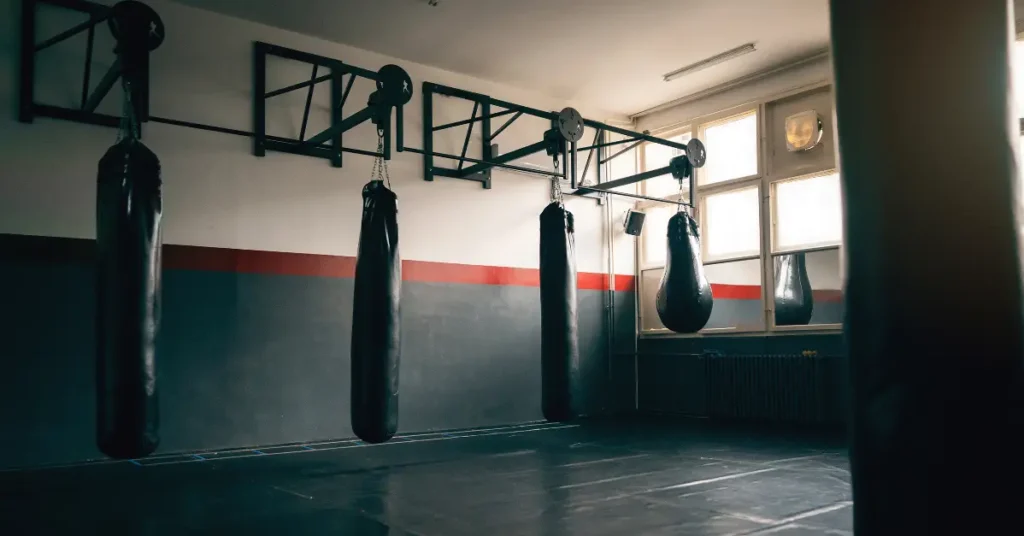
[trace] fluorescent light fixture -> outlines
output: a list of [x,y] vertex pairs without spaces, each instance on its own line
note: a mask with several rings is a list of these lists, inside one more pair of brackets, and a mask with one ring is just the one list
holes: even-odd
[[663,75],[665,82],[669,82],[701,70],[710,67],[755,51],[756,48],[754,43],[749,43],[699,61]]

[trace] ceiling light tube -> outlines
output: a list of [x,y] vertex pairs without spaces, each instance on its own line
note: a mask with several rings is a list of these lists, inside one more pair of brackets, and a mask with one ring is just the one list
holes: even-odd
[[741,56],[756,51],[755,43],[748,43],[746,44],[707,58],[668,73],[663,76],[665,82],[670,82],[687,75]]

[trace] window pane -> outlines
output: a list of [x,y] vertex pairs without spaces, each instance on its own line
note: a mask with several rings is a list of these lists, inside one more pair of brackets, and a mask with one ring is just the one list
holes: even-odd
[[[776,325],[838,324],[843,322],[844,312],[844,298],[841,277],[841,258],[839,248],[828,250],[774,256],[775,297],[775,317]],[[799,291],[803,284],[803,277],[808,281],[811,292],[808,297]]]
[[[672,158],[685,154],[685,151],[657,144],[648,143],[644,146],[644,170],[647,171],[668,166]],[[644,181],[644,195],[661,198],[680,193],[680,186],[678,181],[670,175],[666,175]],[[666,139],[673,142],[684,144],[692,138],[689,132]],[[684,183],[685,191],[688,191],[688,184]]]
[[[764,314],[761,295],[761,274],[760,261],[756,259],[704,266],[705,274],[711,287],[714,300],[712,312],[705,329],[730,328],[749,330],[759,330],[764,328]],[[640,320],[642,331],[667,331],[658,315],[656,301],[664,268],[641,270]]]
[[676,212],[674,207],[667,206],[645,209],[645,214],[643,248],[643,260],[645,266],[663,265],[666,259],[667,239],[667,227],[668,221]]
[[664,269],[662,268],[655,268],[641,271],[640,319],[641,331],[662,330],[666,330],[658,315],[656,304],[656,299]]
[[704,185],[758,174],[757,114],[753,113],[705,128],[702,140],[706,147],[707,155],[705,166],[698,171],[699,184]]
[[788,250],[840,244],[842,237],[842,210],[839,175],[834,174],[781,182],[774,184],[775,194],[773,199],[775,206],[775,242],[773,246],[774,250]]
[[706,260],[715,260],[756,254],[760,253],[759,218],[759,189],[755,186],[706,196],[703,202],[704,215],[702,219],[704,223],[703,236]]
[[705,274],[711,286],[714,303],[711,315],[705,329],[718,328],[763,329],[764,323],[764,315],[761,294],[761,261],[754,259],[705,266]]

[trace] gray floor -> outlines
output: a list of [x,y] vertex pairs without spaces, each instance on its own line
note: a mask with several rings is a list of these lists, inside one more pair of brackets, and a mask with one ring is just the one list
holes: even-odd
[[845,452],[837,445],[664,423],[623,425],[597,424],[572,425],[536,424],[511,428],[402,436],[385,445],[371,446],[351,441],[151,458],[147,460],[0,473],[0,534],[67,533],[182,534],[326,534],[453,536],[506,535],[848,535],[852,534],[850,475]]

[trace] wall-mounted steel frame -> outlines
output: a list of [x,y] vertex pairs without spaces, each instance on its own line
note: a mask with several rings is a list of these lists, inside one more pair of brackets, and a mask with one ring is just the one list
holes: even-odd
[[[404,146],[403,126],[399,123],[397,150],[421,154],[424,158],[424,179],[431,182],[438,176],[479,182],[486,189],[491,188],[491,169],[502,168],[536,175],[569,179],[575,175],[575,142],[570,143],[555,137],[551,130],[539,134],[537,142],[500,155],[496,154],[496,138],[524,114],[550,121],[553,129],[558,114],[495,99],[488,96],[425,81],[422,85],[423,111],[423,149],[418,149]],[[466,100],[473,103],[473,109],[468,119],[437,125],[434,119],[434,95]],[[433,137],[436,132],[463,125],[468,125],[460,155],[436,152],[433,148]],[[561,172],[554,172],[510,164],[514,160],[545,151],[561,160]],[[481,159],[466,156],[476,123],[480,123],[481,143]],[[456,168],[446,168],[434,165],[434,158],[446,158],[459,161]],[[492,129],[492,119],[510,116],[496,129]]]
[[[338,60],[257,41],[254,45],[254,95],[253,120],[255,129],[253,151],[256,156],[265,156],[267,150],[271,150],[328,159],[336,167],[342,167],[342,153],[346,152],[391,159],[392,110],[397,109],[399,119],[404,102],[386,98],[381,87],[394,82],[384,69],[376,72],[350,65]],[[266,109],[267,99],[306,88],[306,100],[298,139],[267,136]],[[271,56],[310,64],[311,72],[308,80],[270,91],[266,87],[267,58]],[[306,131],[314,89],[321,82],[329,82],[331,109],[330,127],[321,132],[307,138]],[[383,138],[383,149],[382,153],[343,147],[342,134],[368,121],[374,122]],[[343,110],[357,77],[376,83],[378,90],[372,93],[366,107],[344,118]],[[405,83],[409,99],[412,87]],[[406,78],[405,72],[390,65]]]
[[[108,21],[112,11],[110,6],[82,0],[22,0],[20,54],[19,107],[19,121],[31,124],[36,116],[46,117],[102,126],[118,127],[122,117],[99,113],[95,111],[126,70],[121,58],[116,58],[95,88],[91,87],[91,72],[93,60],[96,27]],[[35,77],[37,53],[84,32],[88,34],[79,108],[71,108],[35,102]],[[87,16],[86,20],[41,42],[37,41],[37,23],[38,9],[42,4],[77,12]],[[132,69],[133,89],[133,102],[140,122],[149,120],[149,86],[148,51],[133,51],[132,58],[135,64]]]
[[[447,177],[480,182],[484,188],[491,188],[491,169],[500,168],[549,177],[556,177],[569,182],[572,195],[592,197],[596,194],[607,194],[667,203],[692,206],[692,198],[690,203],[660,199],[616,191],[611,189],[671,173],[676,179],[692,181],[690,191],[694,192],[692,167],[686,166],[686,156],[674,158],[671,166],[610,181],[602,181],[602,166],[646,142],[662,145],[687,152],[688,146],[653,136],[646,132],[641,133],[591,120],[583,119],[583,125],[595,130],[590,146],[579,147],[577,142],[562,142],[560,153],[562,171],[557,173],[510,164],[514,160],[548,150],[553,140],[546,139],[539,133],[540,141],[501,155],[497,155],[495,139],[523,114],[550,121],[553,127],[559,119],[559,112],[549,112],[496,99],[477,93],[425,81],[422,86],[423,100],[423,148],[419,149],[404,146],[403,125],[398,123],[396,150],[421,154],[424,158],[424,179],[431,182],[436,177]],[[469,119],[435,125],[434,95],[463,99],[474,103]],[[468,124],[460,155],[434,152],[434,134],[439,131]],[[476,122],[480,124],[482,158],[477,159],[466,156]],[[585,178],[596,154],[596,184],[587,185],[577,181],[578,176]],[[434,158],[446,158],[459,162],[456,168],[446,168],[434,165]],[[586,150],[588,154],[581,175],[577,169],[577,153]],[[624,140],[606,141],[608,132],[625,136]],[[509,116],[497,129],[492,129],[492,120]],[[607,157],[608,148],[629,144]]]
[[[118,9],[85,0],[22,0],[19,98],[19,120],[29,124],[37,117],[46,117],[100,126],[118,128],[121,123],[121,116],[98,113],[97,108],[120,78],[131,76],[133,102],[140,123],[147,121],[254,138],[254,155],[264,156],[266,149],[326,158],[340,168],[342,152],[346,152],[391,159],[391,114],[395,109],[400,122],[402,106],[412,97],[411,81],[402,69],[389,65],[376,72],[345,64],[337,60],[260,42],[254,44],[254,132],[152,116],[149,107],[149,51],[137,49],[126,55],[123,50],[115,57],[111,67],[95,87],[90,87],[96,27],[108,20]],[[37,53],[84,32],[88,35],[86,47],[80,106],[71,108],[35,102],[36,59]],[[266,99],[303,88],[308,88],[299,140],[266,134]],[[312,72],[309,81],[266,92],[266,56],[277,56],[311,64]],[[36,18],[41,4],[83,13],[86,17],[84,21],[38,43]],[[331,126],[324,132],[305,138],[314,86],[325,81],[331,82]],[[367,121],[373,121],[384,138],[382,153],[343,147],[340,140],[343,133]],[[346,118],[342,118],[342,108],[357,77],[366,78],[377,85],[366,107]],[[133,64],[130,71],[124,63],[126,58]]]

